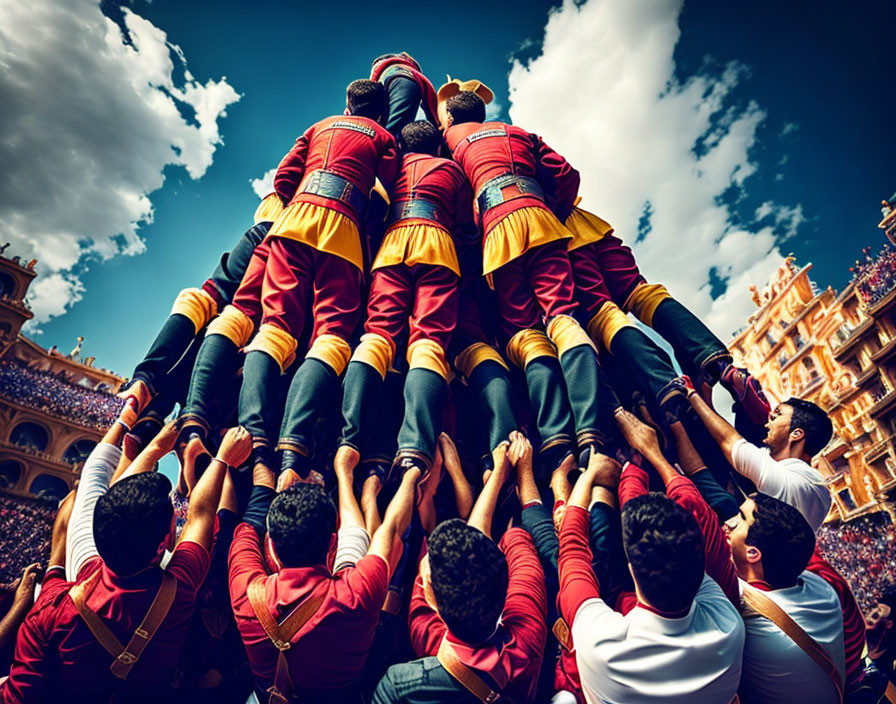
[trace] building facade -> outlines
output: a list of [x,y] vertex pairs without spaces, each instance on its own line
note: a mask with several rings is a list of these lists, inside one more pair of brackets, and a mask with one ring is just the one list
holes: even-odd
[[124,380],[111,372],[95,367],[93,358],[81,357],[81,338],[70,354],[62,354],[54,348],[47,350],[20,333],[22,325],[33,317],[25,299],[28,288],[36,275],[34,268],[36,261],[22,262],[18,257],[6,258],[0,249],[0,490],[17,495],[61,498],[70,490],[86,457],[100,439],[114,418],[121,403],[113,396]]
[[829,413],[836,434],[814,461],[832,492],[833,502],[829,520],[847,521],[872,512],[884,511],[896,521],[896,322],[896,274],[896,259],[887,247],[875,260],[866,254],[866,263],[857,263],[854,280],[838,295],[833,289],[819,290],[810,278],[811,264],[799,268],[790,256],[762,290],[751,288],[758,309],[729,344],[736,365],[746,367],[759,380],[773,405],[794,395],[815,402]]

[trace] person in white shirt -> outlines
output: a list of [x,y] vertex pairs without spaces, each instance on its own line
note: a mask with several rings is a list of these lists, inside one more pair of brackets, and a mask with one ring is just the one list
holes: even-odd
[[827,445],[833,434],[832,423],[823,410],[814,403],[793,397],[778,405],[769,415],[763,449],[749,443],[698,394],[690,393],[688,397],[693,408],[737,472],[751,480],[760,492],[778,499],[798,509],[816,532],[829,513],[832,500],[828,488],[823,482],[821,474],[810,465],[811,459]]
[[[742,591],[755,589],[773,601],[827,652],[836,669],[841,689],[845,678],[845,652],[842,608],[837,593],[822,577],[814,573],[822,559],[814,555],[816,541],[813,530],[796,508],[760,493],[743,503],[728,538],[732,557]],[[841,699],[832,679],[800,646],[769,619],[745,605],[742,612],[746,628],[741,691],[746,703],[781,704],[803,701],[819,704],[836,704]]]

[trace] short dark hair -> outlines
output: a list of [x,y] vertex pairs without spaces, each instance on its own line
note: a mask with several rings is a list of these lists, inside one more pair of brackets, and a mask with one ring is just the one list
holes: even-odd
[[447,100],[446,105],[446,110],[451,115],[453,124],[460,124],[470,122],[484,122],[486,117],[486,107],[485,103],[479,95],[470,91],[461,91]]
[[819,406],[812,402],[792,397],[783,403],[793,408],[790,430],[803,429],[805,436],[805,447],[807,455],[814,456],[828,444],[833,434],[833,425],[827,414]]
[[332,535],[336,527],[337,514],[335,506],[325,490],[319,486],[299,483],[294,485],[277,495],[271,504],[267,517],[267,529],[278,558],[284,567],[305,567],[325,563]]
[[384,117],[388,111],[387,95],[383,84],[366,79],[358,79],[348,85],[346,94],[349,111],[352,115],[366,117],[378,121]]
[[436,156],[442,143],[442,136],[439,130],[431,123],[425,120],[420,120],[405,125],[400,132],[399,145],[402,151],[406,153],[418,153]]
[[433,587],[439,614],[452,634],[469,644],[476,644],[488,638],[494,631],[504,607],[508,585],[508,569],[505,555],[488,536],[459,519],[452,519],[438,525],[428,540],[428,551]]
[[169,496],[172,486],[168,478],[156,472],[149,472],[131,476],[113,484],[105,494],[99,498],[94,509],[93,532],[95,543],[100,556],[111,571],[120,576],[131,575],[149,566],[158,553],[159,546],[170,532],[173,507]]
[[693,515],[664,494],[652,492],[628,500],[622,512],[622,535],[626,555],[639,589],[649,604],[664,612],[679,612],[689,609],[704,577],[705,563],[704,540],[699,526]]
[[773,589],[786,588],[795,585],[798,577],[806,568],[816,546],[816,537],[811,527],[799,510],[782,501],[761,493],[750,495],[755,504],[754,514],[745,539],[745,543],[760,550],[764,579]]

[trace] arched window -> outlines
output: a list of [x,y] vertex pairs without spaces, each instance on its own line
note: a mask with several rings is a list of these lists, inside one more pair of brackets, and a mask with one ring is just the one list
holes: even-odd
[[23,422],[16,426],[9,437],[12,444],[42,452],[45,451],[49,443],[49,433],[43,426],[30,422]]
[[62,479],[56,476],[48,474],[40,474],[32,482],[29,491],[36,496],[56,500],[60,500],[68,494],[69,488],[66,482]]
[[71,465],[75,465],[84,461],[96,445],[96,442],[87,438],[83,438],[69,445],[63,456],[63,461]]
[[23,467],[21,463],[13,460],[7,460],[0,463],[0,488],[13,488],[18,482],[22,475]]

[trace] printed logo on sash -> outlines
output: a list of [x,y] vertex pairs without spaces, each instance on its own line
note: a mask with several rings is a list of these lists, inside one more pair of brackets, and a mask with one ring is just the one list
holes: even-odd
[[506,137],[507,133],[504,129],[489,129],[491,130],[486,130],[475,133],[466,138],[467,143],[471,143],[481,139],[491,137]]
[[331,124],[328,129],[347,129],[362,133],[372,138],[375,137],[376,132],[373,128],[363,125],[348,121],[343,121],[339,120]]

